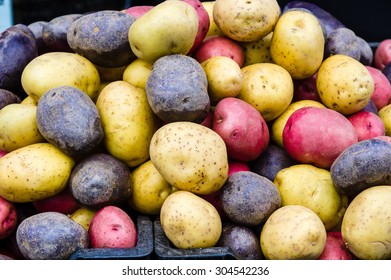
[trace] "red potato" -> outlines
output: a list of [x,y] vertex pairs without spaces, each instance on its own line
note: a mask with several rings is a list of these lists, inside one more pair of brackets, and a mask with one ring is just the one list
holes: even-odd
[[386,39],[382,41],[381,41],[377,47],[374,56],[374,65],[377,69],[382,70],[390,61],[391,63],[391,39]]
[[10,236],[15,230],[17,226],[17,213],[15,204],[5,199],[0,196],[0,240],[4,239]]
[[67,187],[66,189],[65,189],[61,192],[53,196],[46,199],[34,201],[32,203],[35,209],[39,212],[43,212],[52,211],[59,212],[65,214],[71,214],[75,211],[80,207],[79,203],[76,200],[71,193]]
[[0,150],[0,158],[4,156],[6,153],[7,155],[7,152],[3,150]]
[[244,171],[251,171],[249,166],[247,163],[239,161],[231,160],[229,160],[228,165],[229,166],[228,171],[228,177],[237,172]]
[[342,238],[342,236],[340,232],[327,232],[326,243],[324,249],[322,253],[318,258],[318,260],[352,260],[353,256],[350,251],[349,251],[345,245],[345,243]]
[[371,100],[373,101],[376,106],[377,110],[379,110],[387,105],[391,103],[391,84],[390,82],[384,73],[380,70],[374,67],[368,66],[366,66],[374,81],[374,90],[371,96]]
[[201,43],[197,49],[193,54],[193,57],[200,63],[201,63],[214,56],[224,56],[229,57],[236,61],[241,68],[244,63],[244,51],[238,42],[223,35],[214,35],[209,37],[208,37]]
[[199,22],[197,34],[192,47],[188,53],[188,55],[190,55],[194,53],[194,52],[200,45],[206,37],[206,35],[209,29],[210,24],[210,20],[209,15],[207,11],[200,0],[180,0],[189,4],[194,8],[197,13]]
[[214,110],[214,116],[212,125],[212,129],[219,134],[226,144],[228,157],[232,160],[247,162],[255,159],[268,147],[270,135],[268,127],[265,121],[261,115],[253,106],[246,102],[237,98],[231,97],[227,97],[218,102]]
[[293,102],[303,100],[312,100],[316,101],[321,102],[316,86],[316,79],[317,73],[316,73],[311,76],[307,78],[298,80],[293,80],[294,84],[294,91]]
[[148,11],[154,7],[155,6],[149,5],[142,5],[138,6],[133,6],[126,9],[125,8],[125,13],[132,15],[136,19],[138,18]]
[[293,159],[300,163],[312,164],[320,168],[329,169],[334,161],[342,151],[353,144],[358,142],[358,138],[356,130],[347,118],[339,112],[327,108],[307,107],[303,107],[292,113],[285,126],[283,132],[283,138],[284,148]]
[[207,114],[206,118],[201,122],[201,124],[209,128],[213,127],[212,126],[213,118],[213,111],[210,110]]
[[122,209],[116,206],[105,206],[98,211],[94,216],[91,221],[89,229],[90,243],[90,247],[95,248],[131,248],[136,246],[137,240],[137,230],[135,224],[130,216]]
[[383,122],[381,118],[377,115],[371,112],[365,111],[360,111],[353,114],[348,117],[348,119],[352,124],[356,131],[357,132],[358,140],[359,141],[370,139],[379,136],[385,136],[385,127]]

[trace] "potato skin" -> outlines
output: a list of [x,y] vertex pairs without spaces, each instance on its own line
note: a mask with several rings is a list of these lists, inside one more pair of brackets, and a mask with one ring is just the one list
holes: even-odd
[[7,105],[21,102],[21,98],[17,95],[5,89],[0,89],[0,110]]
[[37,260],[64,260],[70,257],[76,251],[87,248],[89,244],[89,237],[87,231],[80,225],[64,214],[57,212],[43,212],[26,218],[19,225],[16,232],[16,241],[21,252],[26,259]]

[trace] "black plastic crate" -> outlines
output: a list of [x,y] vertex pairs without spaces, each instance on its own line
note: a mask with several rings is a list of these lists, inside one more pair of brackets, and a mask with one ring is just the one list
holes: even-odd
[[154,250],[154,243],[153,224],[151,220],[148,216],[142,215],[138,215],[136,225],[138,234],[138,238],[136,246],[132,248],[89,248],[80,250],[71,255],[70,260],[110,260],[140,259],[138,260],[146,259],[150,259],[152,254]]

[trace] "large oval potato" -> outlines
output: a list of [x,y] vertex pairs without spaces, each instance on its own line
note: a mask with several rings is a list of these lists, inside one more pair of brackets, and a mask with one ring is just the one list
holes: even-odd
[[10,201],[23,203],[48,198],[62,191],[66,186],[75,162],[71,157],[62,152],[56,147],[49,143],[36,143],[18,149],[8,153],[0,159],[0,196]]
[[62,86],[72,86],[78,88],[83,91],[93,100],[99,91],[100,81],[99,73],[92,62],[78,54],[65,52],[49,52],[36,57],[27,64],[22,73],[21,80],[24,91],[35,100],[38,101],[45,92],[55,87]]
[[130,84],[124,81],[116,81],[110,83],[103,88],[98,97],[96,103],[101,119],[105,136],[103,142],[107,150],[110,154],[126,163],[129,167],[134,167],[144,162],[149,159],[149,147],[152,136],[159,126],[159,121],[153,112],[148,103],[145,91]]
[[211,129],[205,126],[191,122],[175,122],[164,125],[158,129],[152,138],[150,148],[150,158],[156,168],[166,181],[174,187],[181,190],[186,190],[198,194],[209,194],[219,190],[225,182],[228,176],[228,159],[226,146],[222,138],[215,132]]

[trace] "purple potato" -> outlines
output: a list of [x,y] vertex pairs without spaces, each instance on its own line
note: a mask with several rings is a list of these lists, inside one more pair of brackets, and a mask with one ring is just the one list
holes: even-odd
[[325,45],[325,58],[332,56],[332,55],[341,54],[349,56],[359,61],[361,57],[361,50],[358,42],[357,37],[353,31],[348,28],[342,27],[334,30],[330,33],[326,40]]
[[19,96],[9,91],[4,89],[0,89],[0,110],[8,104],[19,103],[21,102],[21,100]]

